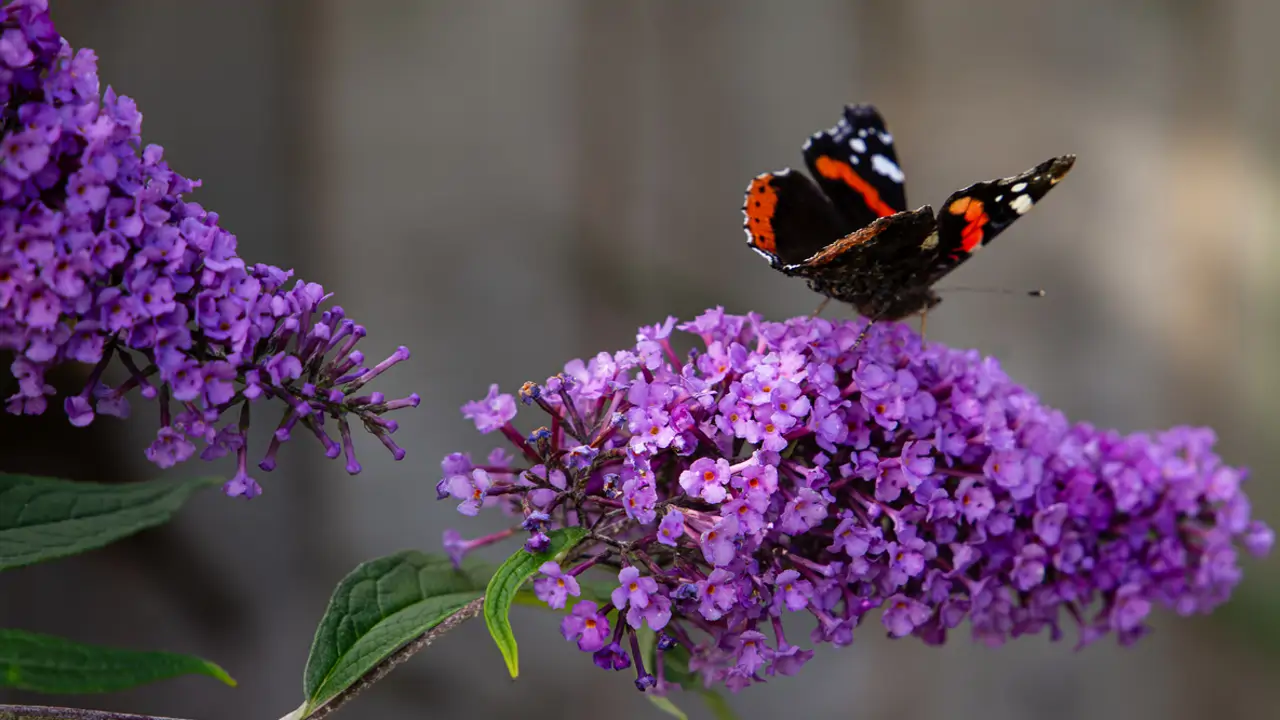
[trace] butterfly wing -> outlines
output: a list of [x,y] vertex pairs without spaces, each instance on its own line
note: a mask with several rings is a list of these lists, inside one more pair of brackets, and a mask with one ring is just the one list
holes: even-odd
[[937,251],[936,223],[932,208],[925,206],[915,211],[898,213],[874,220],[868,225],[836,241],[802,262],[782,267],[784,272],[806,278],[814,290],[834,299],[852,304],[865,316],[880,319],[896,319],[918,311],[928,304],[929,288],[924,281],[934,264]]
[[892,138],[877,110],[872,105],[850,105],[845,108],[843,116],[833,128],[815,134],[804,144],[803,153],[807,165],[822,190],[832,201],[837,211],[846,221],[845,233],[865,227],[876,219],[906,210],[905,177],[898,164]]
[[978,183],[953,193],[943,204],[937,217],[939,250],[930,280],[930,285],[956,268],[1029,210],[1070,171],[1075,160],[1074,154],[1048,160],[1018,175],[991,181]]
[[842,235],[843,222],[829,202],[812,182],[800,172],[786,169],[757,176],[747,188],[743,210],[745,231],[748,245],[768,260],[775,269],[801,262],[818,252]]

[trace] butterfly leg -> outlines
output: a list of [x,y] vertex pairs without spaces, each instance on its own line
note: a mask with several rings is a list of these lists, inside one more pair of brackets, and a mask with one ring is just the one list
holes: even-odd
[[920,312],[920,336],[923,343],[926,333],[928,311],[927,310]]
[[821,312],[823,311],[830,301],[830,297],[826,297],[820,304],[811,314],[808,318],[812,319],[820,315]]

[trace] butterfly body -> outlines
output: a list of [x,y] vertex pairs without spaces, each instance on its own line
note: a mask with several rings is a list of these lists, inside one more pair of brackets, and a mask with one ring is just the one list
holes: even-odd
[[744,205],[744,228],[749,246],[784,274],[805,278],[813,291],[854,306],[859,313],[874,320],[896,320],[929,310],[941,301],[932,286],[978,251],[1043,197],[1071,169],[1075,156],[1058,156],[1015,176],[975,184],[952,194],[936,212],[928,205],[907,211],[903,174],[898,165],[892,139],[877,111],[869,105],[848,106],[837,126],[814,135],[804,146],[804,159],[816,182],[791,169],[758,175],[748,188]]

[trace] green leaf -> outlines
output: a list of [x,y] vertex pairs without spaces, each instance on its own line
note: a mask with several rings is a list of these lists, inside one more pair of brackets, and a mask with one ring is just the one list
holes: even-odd
[[197,490],[221,482],[216,478],[200,478],[183,481],[166,479],[120,484],[104,484],[0,473],[0,570],[46,561],[94,549],[168,520],[187,498]]
[[699,677],[689,671],[688,667],[691,656],[687,648],[682,645],[677,645],[663,652],[664,666],[664,679],[669,683],[675,684],[688,691],[697,691],[703,687]]
[[467,562],[461,570],[455,569],[448,558],[414,551],[404,551],[386,557],[363,563],[339,583],[318,626],[304,674],[305,715],[328,702],[359,680],[385,659],[418,637],[434,628],[482,596],[489,573],[483,565]]
[[582,528],[572,527],[549,532],[550,544],[546,551],[534,554],[522,549],[518,550],[501,565],[490,580],[486,591],[483,611],[486,624],[505,661],[512,678],[518,677],[518,648],[509,620],[509,610],[521,588],[543,563],[552,560],[559,561],[580,542],[587,532]]
[[[643,625],[636,633],[641,656],[647,670],[653,673],[655,666],[657,634],[647,625]],[[651,690],[645,692],[645,697],[656,707],[666,713],[681,720],[688,720],[687,716],[668,696],[660,695]]]
[[668,714],[681,720],[688,720],[688,716],[667,697],[657,695],[651,692],[646,692],[645,695],[648,700],[659,709]]
[[[713,716],[719,720],[737,720],[737,716],[722,696],[717,692],[703,687],[698,678],[687,671],[689,655],[687,650],[679,645],[663,653],[664,675],[666,682],[702,696]],[[656,633],[646,626],[636,631],[639,646],[647,669],[654,673],[656,666]],[[651,691],[646,691],[646,698],[660,710],[675,717],[687,720],[687,715],[666,696],[660,696]]]
[[128,650],[76,643],[63,638],[11,629],[0,629],[0,686],[45,693],[74,694],[118,691],[160,680],[188,674],[203,674],[217,679],[230,686],[235,686],[235,681],[219,666],[199,658],[171,653]]
[[728,701],[718,692],[706,688],[702,688],[697,691],[702,697],[713,717],[719,720],[738,720],[738,716],[728,703]]

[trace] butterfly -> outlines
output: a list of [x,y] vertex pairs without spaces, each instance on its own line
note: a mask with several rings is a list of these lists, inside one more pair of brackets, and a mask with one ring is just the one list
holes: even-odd
[[869,105],[849,105],[835,127],[814,134],[803,146],[803,158],[814,180],[789,168],[756,176],[747,189],[743,210],[747,244],[784,274],[805,278],[811,289],[833,299],[851,304],[860,314],[874,321],[899,319],[924,313],[942,301],[932,287],[1027,212],[1071,170],[1075,155],[1057,156],[1015,176],[970,185],[947,198],[936,215],[929,205],[908,212],[904,186],[905,177],[897,161],[893,138],[877,110]]

